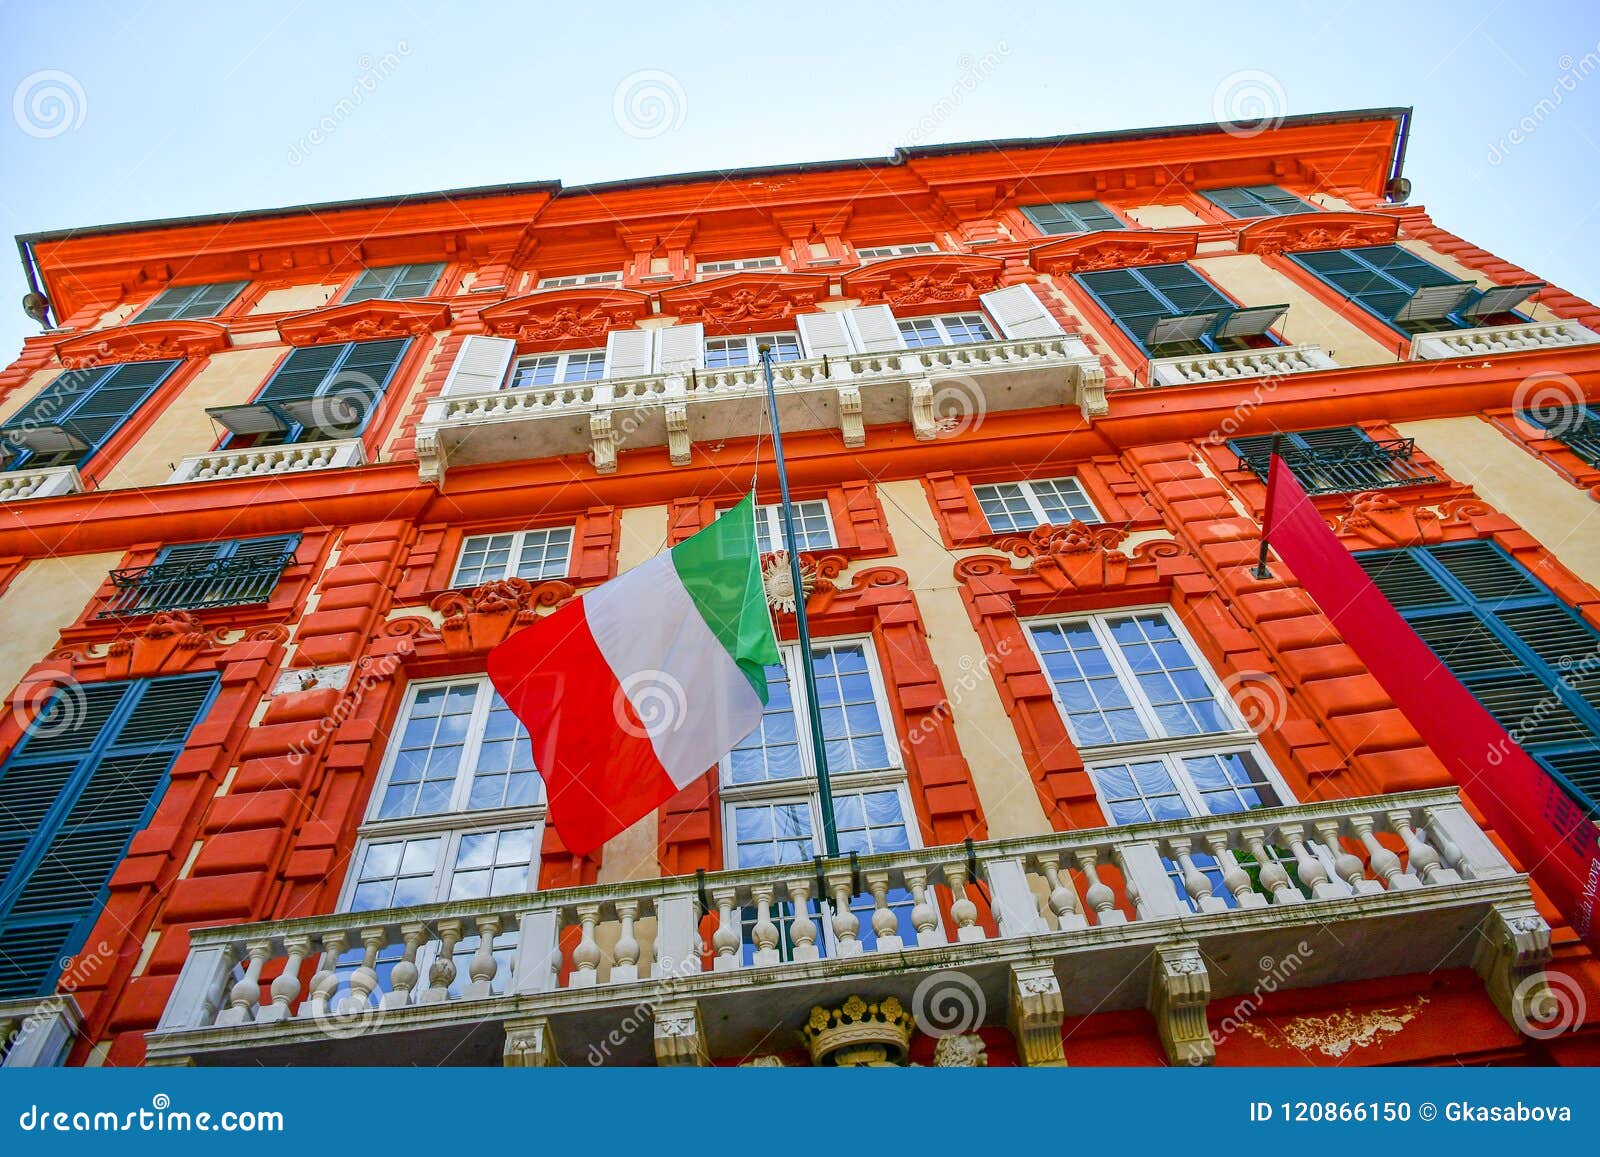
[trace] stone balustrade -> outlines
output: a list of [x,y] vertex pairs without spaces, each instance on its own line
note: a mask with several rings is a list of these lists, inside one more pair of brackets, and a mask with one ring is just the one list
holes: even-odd
[[1148,367],[1149,382],[1157,386],[1169,386],[1248,378],[1273,377],[1336,368],[1338,364],[1317,345],[1308,344],[1152,359]]
[[183,458],[167,484],[243,477],[255,477],[363,465],[367,460],[361,439],[327,441],[221,450]]
[[1428,360],[1446,358],[1482,356],[1597,343],[1600,336],[1577,322],[1568,320],[1552,320],[1439,332],[1413,337],[1410,353],[1411,360]]
[[0,473],[0,502],[79,493],[83,491],[81,476],[75,466],[58,466],[33,469],[24,468]]
[[[1296,957],[1295,984],[1316,984],[1476,964],[1500,1003],[1539,997],[1523,980],[1548,956],[1548,940],[1495,954],[1474,947],[1539,933],[1527,886],[1448,789],[1018,839],[368,912],[351,912],[190,933],[190,953],[148,1049],[154,1063],[295,1063],[336,1042],[350,1061],[436,1063],[435,1050],[457,1048],[486,1064],[503,1044],[507,1064],[541,1064],[582,1049],[611,1019],[640,1005],[700,1025],[690,1057],[735,1055],[777,1028],[785,1039],[810,1007],[870,987],[873,999],[895,995],[911,1007],[927,978],[962,973],[985,1021],[1010,1022],[1030,1063],[1059,1059],[1062,1017],[1150,1002],[1173,1060],[1209,1060],[1210,1038],[1192,1031],[1195,1003],[1252,988],[1259,960]],[[669,1063],[685,1043],[629,1039],[603,1058],[618,1063]],[[1246,962],[1225,972],[1207,968],[1207,959]]]

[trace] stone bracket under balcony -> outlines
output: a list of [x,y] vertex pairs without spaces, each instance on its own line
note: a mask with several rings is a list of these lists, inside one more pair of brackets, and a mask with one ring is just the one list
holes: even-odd
[[1170,386],[1249,378],[1265,378],[1337,368],[1337,363],[1316,344],[1305,344],[1217,353],[1210,353],[1153,359],[1148,364],[1149,381],[1155,386]]
[[1411,360],[1427,360],[1490,355],[1600,343],[1600,336],[1573,320],[1554,320],[1439,332],[1419,335],[1413,338],[1409,355]]
[[31,469],[26,468],[0,473],[0,501],[8,501],[50,497],[83,492],[83,484],[78,468],[69,465]]
[[[673,465],[687,465],[694,443],[719,443],[766,433],[764,378],[759,365],[529,388],[438,398],[429,403],[415,436],[421,478],[441,485],[449,466],[585,454],[600,474],[614,472],[621,449],[666,445]],[[837,429],[847,449],[865,446],[869,426],[910,423],[916,438],[926,440],[978,426],[989,412],[1076,405],[1086,422],[1106,413],[1105,374],[1098,358],[1074,335],[1054,336],[782,362],[773,366],[780,422],[784,431]]]
[[245,448],[236,450],[224,449],[183,458],[166,484],[245,477],[257,477],[363,465],[367,460],[361,439],[338,440]]
[[[697,1063],[789,1048],[813,1007],[895,998],[912,1011],[939,998],[928,986],[944,985],[965,1002],[967,1027],[1009,1025],[1027,1064],[1058,1064],[1063,1018],[1147,1007],[1173,1063],[1209,1063],[1208,1004],[1257,991],[1269,972],[1276,987],[1306,987],[1475,966],[1496,1006],[1517,1024],[1520,1001],[1536,1000],[1550,941],[1527,885],[1448,789],[1018,839],[833,861],[707,874],[702,888],[682,877],[191,932],[189,954],[158,1028],[147,1037],[149,1064],[432,1064],[608,1064]],[[895,888],[909,893],[911,929],[898,925],[884,898]],[[775,902],[814,914],[791,923],[781,938],[772,918]],[[508,967],[481,946],[511,932],[517,941]],[[860,919],[847,906],[857,889],[876,905]],[[481,937],[469,958],[454,947],[469,935]],[[858,937],[869,923],[878,938],[869,950]],[[1214,857],[1219,871],[1197,870],[1200,855]],[[820,897],[832,902],[832,917],[809,906]],[[978,883],[993,923],[980,918]]]

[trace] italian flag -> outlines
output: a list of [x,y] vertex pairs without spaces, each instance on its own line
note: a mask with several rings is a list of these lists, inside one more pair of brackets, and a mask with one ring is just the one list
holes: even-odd
[[748,497],[688,540],[560,608],[500,643],[488,653],[487,669],[494,686],[531,735],[534,760],[547,788],[549,817],[569,852],[580,855],[593,851],[704,774],[759,725],[768,696],[765,667],[780,660],[766,601],[756,546],[754,496]]

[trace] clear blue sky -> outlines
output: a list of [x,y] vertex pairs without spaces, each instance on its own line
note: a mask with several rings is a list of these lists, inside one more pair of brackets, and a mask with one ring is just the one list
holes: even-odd
[[[1600,291],[1600,6],[1589,3],[1282,3],[1241,7],[1149,3],[1049,4],[1034,0],[812,4],[503,4],[211,3],[0,0],[0,95],[11,97],[11,116],[0,115],[0,225],[6,233],[536,179],[579,183],[689,170],[887,154],[894,146],[1193,123],[1264,105],[1274,115],[1397,104],[1417,107],[1406,173],[1438,223],[1592,300]],[[0,255],[0,365],[34,327],[19,309],[25,281],[8,245]]]

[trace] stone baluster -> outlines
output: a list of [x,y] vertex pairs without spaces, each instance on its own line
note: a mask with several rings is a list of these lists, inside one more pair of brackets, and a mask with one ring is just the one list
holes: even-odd
[[1288,873],[1266,847],[1264,830],[1252,828],[1240,832],[1241,838],[1256,861],[1259,869],[1259,880],[1275,904],[1291,904],[1303,902],[1305,898],[1294,886]]
[[1364,894],[1383,891],[1382,884],[1367,878],[1365,864],[1345,847],[1341,837],[1340,823],[1336,818],[1317,820],[1314,826],[1320,841],[1327,850],[1336,876],[1352,894]]
[[476,917],[474,923],[479,940],[468,965],[469,982],[463,994],[465,999],[486,999],[493,996],[493,982],[498,969],[498,964],[494,954],[494,941],[502,927],[502,917],[497,914],[487,914]]
[[903,940],[899,933],[899,921],[894,911],[889,906],[887,896],[889,885],[888,872],[873,872],[866,875],[866,884],[874,902],[871,924],[876,940],[876,952],[900,951],[904,946]]
[[218,1016],[215,1023],[219,1026],[248,1024],[254,1017],[260,994],[260,978],[263,967],[271,952],[271,943],[266,940],[256,940],[248,943],[245,970],[242,977],[233,987],[230,993],[229,1004]]
[[1297,870],[1301,884],[1311,889],[1312,898],[1317,900],[1338,898],[1345,895],[1344,888],[1334,884],[1327,869],[1306,844],[1303,824],[1285,824],[1278,827],[1279,838],[1288,845],[1295,858]]
[[1268,906],[1267,898],[1255,890],[1249,875],[1239,864],[1236,856],[1230,845],[1228,832],[1210,832],[1204,837],[1208,848],[1221,869],[1223,884],[1234,898],[1235,906],[1241,909],[1254,909]]
[[978,923],[978,909],[967,893],[968,870],[966,862],[962,860],[945,866],[944,874],[952,895],[951,915],[956,925],[956,942],[979,942],[986,939],[985,931]]
[[851,909],[852,890],[852,874],[849,869],[830,871],[826,878],[833,897],[831,923],[835,939],[835,952],[840,958],[862,953],[863,947],[858,937],[859,929],[859,919]]
[[451,918],[437,921],[436,926],[440,942],[438,952],[429,969],[429,986],[419,995],[419,1004],[443,1003],[450,999],[449,989],[456,979],[457,969],[454,959],[455,948],[464,935],[463,920]]
[[420,978],[420,971],[415,959],[427,936],[427,926],[420,922],[409,922],[401,925],[401,933],[403,945],[402,958],[391,968],[390,989],[381,998],[379,1007],[385,1010],[403,1008],[410,1003],[412,993]]
[[311,951],[311,941],[309,936],[286,937],[284,944],[287,957],[283,971],[273,981],[269,987],[272,1003],[259,1009],[256,1020],[263,1023],[287,1020],[292,1016],[291,1007],[301,991],[300,971],[303,963]]
[[1443,864],[1439,852],[1427,844],[1413,828],[1410,810],[1398,809],[1387,814],[1391,829],[1399,835],[1407,851],[1408,871],[1428,885],[1435,885],[1460,882],[1461,877],[1457,872]]
[[779,944],[780,936],[778,928],[772,919],[771,909],[775,885],[768,883],[761,883],[752,886],[752,894],[756,917],[751,934],[754,945],[753,964],[761,966],[779,963],[780,959]]
[[941,945],[947,942],[940,924],[938,910],[927,884],[927,871],[922,868],[907,868],[904,873],[905,883],[913,898],[911,918],[916,934],[916,943],[918,947]]
[[1228,905],[1225,900],[1215,895],[1211,879],[1195,865],[1193,857],[1193,841],[1187,837],[1170,837],[1167,842],[1169,853],[1178,865],[1183,886],[1195,911],[1201,914],[1226,910]]
[[641,948],[635,932],[635,927],[639,906],[639,900],[617,900],[614,906],[620,923],[620,933],[614,948],[615,961],[610,971],[609,983],[631,982],[639,979],[639,960]]
[[1041,855],[1036,858],[1036,862],[1050,889],[1047,900],[1047,906],[1054,915],[1058,930],[1066,931],[1086,928],[1088,924],[1069,871],[1063,872],[1057,855]]
[[1356,815],[1350,819],[1351,828],[1366,850],[1372,871],[1383,880],[1386,890],[1410,890],[1421,886],[1420,881],[1414,876],[1403,871],[1400,858],[1381,843],[1373,829],[1373,818],[1365,815]]
[[600,912],[600,905],[596,903],[576,905],[576,912],[580,926],[580,938],[572,953],[573,969],[567,985],[571,988],[584,988],[596,986],[598,979],[598,967],[602,956],[595,934]]
[[1095,913],[1094,923],[1099,926],[1127,924],[1127,915],[1116,907],[1114,891],[1099,878],[1099,853],[1097,849],[1087,848],[1074,853],[1086,881],[1084,898]]
[[354,1015],[366,1012],[370,1006],[372,994],[378,989],[380,982],[376,967],[378,955],[387,943],[387,934],[382,927],[367,927],[360,930],[360,936],[364,949],[363,960],[350,977],[350,992],[339,1004],[338,1010],[341,1015]]
[[327,1016],[333,1012],[333,1000],[338,988],[337,964],[346,949],[348,941],[346,931],[336,930],[323,933],[321,939],[323,950],[318,970],[312,978],[308,1000],[302,1007],[301,1016]]
[[819,930],[809,911],[811,881],[803,877],[788,883],[787,890],[794,914],[790,927],[793,960],[797,962],[814,961],[820,958],[817,940]]
[[1437,808],[1423,808],[1423,819],[1429,840],[1437,849],[1445,864],[1463,879],[1473,879],[1474,875],[1469,859],[1464,851],[1454,840],[1449,833],[1448,826],[1440,821]]
[[740,953],[742,942],[739,913],[737,907],[737,891],[733,888],[722,888],[712,892],[711,897],[718,909],[718,925],[712,937],[712,945],[717,954],[713,964],[714,971],[738,970],[742,964]]

